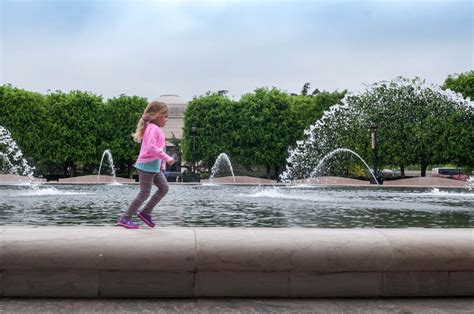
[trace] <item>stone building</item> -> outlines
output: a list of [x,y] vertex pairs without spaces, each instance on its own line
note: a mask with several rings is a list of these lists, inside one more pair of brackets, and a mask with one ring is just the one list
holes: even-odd
[[167,125],[163,129],[167,140],[166,143],[166,149],[168,154],[174,157],[176,163],[172,167],[168,167],[169,175],[168,180],[173,181],[177,180],[178,173],[182,171],[181,167],[182,163],[180,152],[178,151],[170,141],[174,135],[177,139],[181,139],[183,134],[184,118],[184,113],[187,107],[188,102],[184,100],[177,95],[162,95],[154,100],[160,101],[166,103],[169,107],[169,113]]
[[168,105],[170,110],[167,124],[163,130],[164,130],[168,145],[171,145],[170,140],[173,133],[176,138],[180,139],[182,138],[184,122],[184,113],[187,107],[187,102],[177,95],[162,95],[155,100],[166,103]]

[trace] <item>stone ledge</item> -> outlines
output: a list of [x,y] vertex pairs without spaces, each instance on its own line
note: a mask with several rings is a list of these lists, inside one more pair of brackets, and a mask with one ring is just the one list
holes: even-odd
[[8,270],[4,272],[5,277],[4,284],[4,297],[14,297],[18,296],[25,297],[97,297],[99,285],[98,275],[96,271],[50,271],[40,270]]
[[67,269],[106,270],[129,270],[156,271],[194,271],[194,253],[195,245],[194,233],[192,229],[171,229],[167,228],[156,230],[145,229],[137,230],[127,230],[119,228],[103,227],[0,227],[4,231],[0,240],[0,269],[52,269],[56,270]]
[[1,297],[157,297],[161,298],[178,297],[347,297],[419,297],[474,296],[473,272],[464,272],[460,274],[444,272],[353,272],[331,273],[309,272],[211,272],[207,271],[197,272],[143,272],[117,271],[111,272],[72,270],[54,271],[8,270],[0,273],[6,278],[3,282],[4,293]]
[[5,226],[0,228],[0,296],[51,297],[295,297],[365,297],[392,296],[474,296],[474,229],[323,229],[221,228],[166,228],[131,230],[107,227],[15,227]]

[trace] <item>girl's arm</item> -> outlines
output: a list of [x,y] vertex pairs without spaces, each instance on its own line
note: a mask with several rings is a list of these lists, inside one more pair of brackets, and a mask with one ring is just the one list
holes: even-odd
[[173,160],[173,158],[164,152],[162,148],[158,148],[157,146],[154,146],[150,147],[150,152],[151,152],[159,158],[157,159],[164,160],[167,162],[171,160]]

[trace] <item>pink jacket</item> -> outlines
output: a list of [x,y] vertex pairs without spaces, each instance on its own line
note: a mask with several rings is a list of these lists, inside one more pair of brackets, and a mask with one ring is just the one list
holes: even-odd
[[161,128],[156,125],[152,123],[148,123],[146,128],[144,134],[141,144],[140,152],[137,161],[139,163],[143,163],[153,161],[158,159],[162,161],[162,168],[164,168],[167,161],[174,159],[168,155],[164,152],[165,144],[165,136]]

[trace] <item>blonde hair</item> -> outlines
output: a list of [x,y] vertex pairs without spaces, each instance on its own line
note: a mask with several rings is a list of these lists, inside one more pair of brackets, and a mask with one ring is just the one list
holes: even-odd
[[132,134],[133,138],[137,143],[141,143],[146,127],[148,123],[154,120],[159,116],[167,116],[169,111],[168,107],[165,103],[158,101],[151,101],[145,109],[142,115],[137,124],[136,131]]

